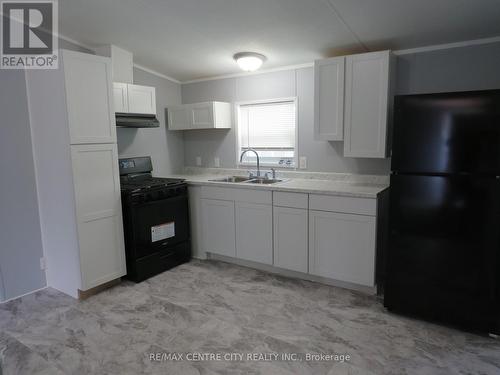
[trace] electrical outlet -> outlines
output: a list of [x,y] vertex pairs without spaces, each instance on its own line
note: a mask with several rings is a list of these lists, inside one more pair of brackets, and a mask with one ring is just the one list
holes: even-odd
[[40,260],[40,268],[41,270],[45,270],[46,268],[46,261],[44,257],[41,257]]
[[197,156],[196,159],[196,164],[197,166],[201,166],[202,164],[202,160],[201,156]]
[[306,169],[307,167],[307,157],[303,156],[302,155],[299,159],[299,168],[302,169]]
[[219,168],[220,166],[220,159],[219,157],[215,157],[214,160],[214,164],[216,168]]

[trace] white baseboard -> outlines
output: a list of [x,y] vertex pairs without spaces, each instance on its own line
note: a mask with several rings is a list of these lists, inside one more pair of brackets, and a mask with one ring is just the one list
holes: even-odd
[[367,294],[372,295],[376,294],[376,287],[370,287],[353,283],[337,280],[296,271],[289,270],[276,267],[269,265],[251,261],[244,260],[226,256],[211,253],[207,253],[207,259],[216,260],[234,264],[246,267],[252,268],[286,277],[295,278],[316,282],[323,284],[361,292]]
[[18,296],[7,299],[3,301],[0,301],[0,304],[3,304],[16,299],[24,297],[37,292],[48,288],[48,286],[47,286],[40,288],[29,292]]

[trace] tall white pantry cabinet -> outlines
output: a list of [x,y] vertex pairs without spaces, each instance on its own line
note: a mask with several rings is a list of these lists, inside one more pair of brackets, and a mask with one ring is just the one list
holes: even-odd
[[48,285],[78,299],[79,291],[85,291],[118,278],[126,274],[118,163],[116,132],[113,104],[111,62],[109,58],[64,50],[60,53],[59,70],[26,70],[26,80],[42,234]]

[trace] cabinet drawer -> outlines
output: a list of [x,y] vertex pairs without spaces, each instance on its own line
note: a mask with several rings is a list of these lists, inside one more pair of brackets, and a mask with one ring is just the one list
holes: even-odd
[[202,186],[202,190],[201,194],[202,198],[214,199],[230,201],[236,201],[249,203],[266,204],[272,204],[272,191],[261,191],[252,189],[230,188],[211,186]]
[[317,195],[311,194],[309,197],[309,208],[312,210],[326,211],[367,215],[376,216],[376,198],[361,198],[337,196]]
[[273,192],[273,205],[275,206],[284,207],[297,208],[308,209],[308,194],[300,193],[277,192]]

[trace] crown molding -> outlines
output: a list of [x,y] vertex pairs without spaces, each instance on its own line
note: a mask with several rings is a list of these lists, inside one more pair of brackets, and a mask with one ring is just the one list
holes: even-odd
[[173,82],[178,84],[182,84],[183,82],[161,73],[151,69],[139,64],[134,63],[133,66],[138,69],[142,70],[149,73]]
[[85,44],[72,38],[71,38],[59,33],[57,36],[58,36],[58,38],[66,41],[76,45],[83,48],[93,51],[95,47]]
[[312,62],[308,63],[291,65],[273,68],[268,69],[264,69],[252,72],[242,72],[215,76],[197,79],[184,81],[180,82],[183,84],[186,84],[202,82],[223,79],[231,78],[244,77],[258,75],[280,71],[290,70],[313,67],[315,63]]
[[393,51],[394,54],[399,55],[403,55],[417,53],[434,51],[447,49],[464,47],[476,45],[488,44],[493,43],[500,42],[500,36],[496,36],[494,37],[486,38],[457,42],[442,44],[420,47],[413,48],[409,49],[397,50]]
[[[178,84],[182,83],[178,80],[171,77],[139,64],[133,63],[133,66],[136,68],[157,76],[168,80]],[[88,45],[74,39],[73,39],[61,34],[58,34],[58,38],[66,41],[76,45],[83,48],[93,51],[95,54],[95,50],[96,46],[94,46]]]

